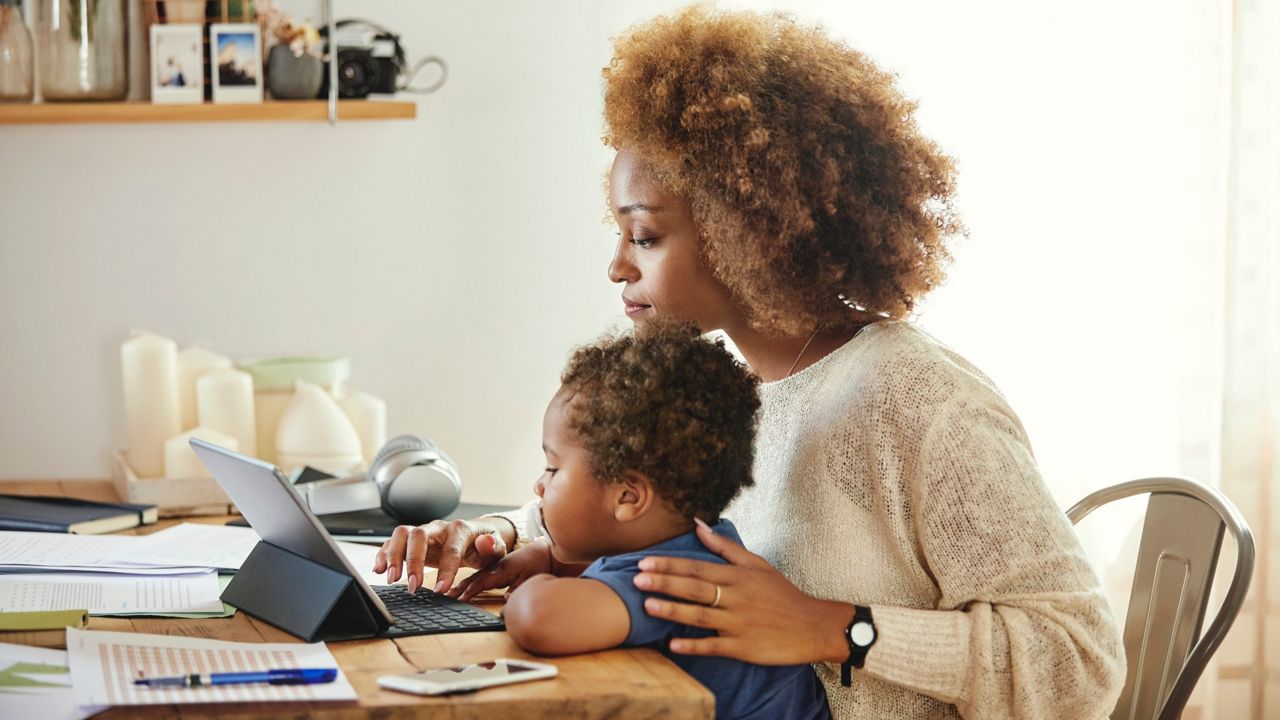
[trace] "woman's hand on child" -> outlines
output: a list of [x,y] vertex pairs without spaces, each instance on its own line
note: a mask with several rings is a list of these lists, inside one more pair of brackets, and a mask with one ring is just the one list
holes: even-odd
[[444,594],[467,602],[480,593],[493,588],[509,587],[508,593],[533,576],[552,573],[554,568],[554,563],[549,547],[543,542],[533,542],[505,556],[495,563],[464,579]]
[[394,583],[403,576],[408,576],[408,590],[413,593],[422,585],[425,565],[438,568],[436,591],[440,592],[451,587],[458,568],[463,565],[476,568],[488,567],[507,555],[507,542],[502,535],[502,525],[511,526],[504,520],[493,521],[490,517],[473,520],[434,521],[424,526],[397,526],[376,556],[373,571],[379,573],[386,572],[387,583]]
[[761,557],[746,550],[742,545],[714,533],[701,523],[696,532],[706,547],[727,560],[728,565],[662,556],[647,557],[640,562],[641,573],[633,580],[639,589],[688,601],[694,604],[648,598],[644,603],[647,614],[687,625],[717,630],[717,637],[672,639],[669,649],[678,654],[723,656],[757,664],[776,665],[821,662],[842,662],[849,653],[843,634],[856,609],[850,604],[818,599],[803,593]]

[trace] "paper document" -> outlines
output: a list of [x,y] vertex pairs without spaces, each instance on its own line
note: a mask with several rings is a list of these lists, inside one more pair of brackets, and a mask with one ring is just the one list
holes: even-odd
[[85,608],[93,615],[120,613],[135,614],[151,611],[222,612],[217,574],[207,571],[199,575],[173,576],[137,576],[98,574],[18,574],[0,575],[0,611],[29,611]]
[[[198,565],[223,569],[238,570],[259,540],[258,534],[253,529],[232,526],[183,523],[144,537],[148,544],[134,552],[133,560],[142,563]],[[340,550],[369,584],[385,584],[385,577],[372,572],[373,563],[380,547],[346,542],[336,542]]]
[[233,570],[239,569],[259,540],[257,533],[251,529],[221,525],[182,523],[140,538],[143,543],[126,559],[133,564],[156,566],[172,565],[199,566]]
[[[209,568],[238,571],[259,540],[258,534],[250,528],[194,523],[182,523],[146,536],[83,536],[52,533],[0,531],[0,579],[13,572],[70,572],[87,571],[133,575],[174,576],[202,572]],[[339,550],[351,561],[353,567],[369,584],[383,584],[385,579],[371,571],[379,547],[338,541]]]
[[[222,617],[229,617],[235,614],[237,610],[232,606],[223,602],[219,611],[147,611],[132,613],[128,612],[112,613],[112,615],[120,617],[138,615],[157,617],[164,617],[198,619]],[[230,575],[216,575],[220,594],[224,591],[234,576]]]
[[135,536],[103,535],[96,536],[38,532],[0,531],[0,564],[42,567],[46,565],[88,567],[102,564],[115,565],[115,558],[127,557],[141,539]]
[[96,574],[100,573],[134,575],[186,575],[206,572],[211,568],[204,566],[172,567],[157,567],[139,566],[117,567],[102,565],[86,566],[64,565],[18,565],[0,564],[0,574],[57,572],[62,573],[85,573]]
[[44,720],[81,720],[102,711],[104,707],[77,707],[72,690],[66,651],[4,643],[0,643],[0,718],[40,718]]
[[190,688],[152,688],[134,685],[133,680],[144,677],[161,677],[196,673],[257,671],[290,668],[339,668],[324,643],[306,644],[264,644],[231,642],[174,636],[71,630],[67,637],[69,663],[75,700],[82,705],[136,705],[227,702],[356,700],[356,692],[340,668],[335,682],[309,685],[279,685],[251,684]]

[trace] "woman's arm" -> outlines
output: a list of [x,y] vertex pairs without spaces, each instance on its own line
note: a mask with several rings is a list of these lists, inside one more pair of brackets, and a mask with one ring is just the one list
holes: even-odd
[[[967,718],[1099,718],[1111,713],[1124,678],[1125,667],[1118,629],[1070,524],[1044,488],[1020,425],[1001,402],[975,403],[966,400],[945,404],[922,445],[919,476],[911,502],[921,556],[941,595],[933,610],[871,605],[878,636],[861,671],[957,706]],[[852,617],[852,605],[821,600],[803,594],[763,560],[730,541],[698,529],[704,543],[731,563],[725,566],[666,558],[643,559],[636,586],[700,604],[649,601],[645,608],[653,616],[717,630],[719,637],[671,642],[674,653],[725,655],[756,663],[841,662],[848,652],[842,634],[831,635]],[[721,602],[713,609],[716,584],[721,587]],[[813,562],[822,562],[822,549],[815,549]]]
[[965,717],[1096,718],[1112,712],[1126,674],[1120,633],[1097,579],[1070,524],[1045,487],[1021,424],[998,395],[959,395],[941,408],[921,446],[921,468],[915,496],[917,540],[940,592],[936,611],[872,606],[880,637],[867,658],[866,670],[882,678],[956,704]]
[[589,579],[554,577],[550,575],[539,575],[527,580],[512,592],[503,613],[509,635],[524,649],[540,655],[562,655],[594,651],[620,646],[626,639],[630,629],[630,618],[625,604],[615,592],[603,583]]

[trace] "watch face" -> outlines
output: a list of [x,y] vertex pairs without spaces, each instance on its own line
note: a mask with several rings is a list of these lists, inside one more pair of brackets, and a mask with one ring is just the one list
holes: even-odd
[[873,641],[875,637],[875,630],[871,623],[865,622],[857,622],[852,625],[849,630],[849,636],[851,641],[856,645],[863,647],[869,646]]

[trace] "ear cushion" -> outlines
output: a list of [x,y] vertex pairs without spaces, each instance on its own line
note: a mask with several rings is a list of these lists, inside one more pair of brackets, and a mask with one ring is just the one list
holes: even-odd
[[404,451],[427,451],[433,447],[426,439],[416,435],[405,434],[396,437],[386,443],[375,456],[369,467],[369,477],[373,476],[374,472],[381,463],[390,457]]

